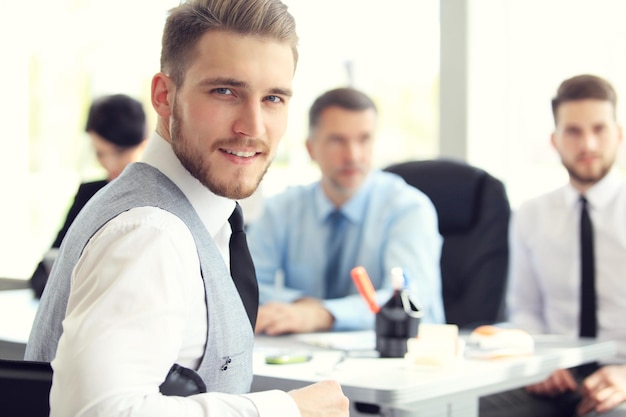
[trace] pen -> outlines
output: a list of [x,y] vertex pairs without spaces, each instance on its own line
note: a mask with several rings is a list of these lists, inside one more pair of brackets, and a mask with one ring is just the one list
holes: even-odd
[[351,276],[359,292],[368,305],[368,306],[373,313],[377,313],[381,310],[377,302],[376,303],[375,291],[370,278],[365,268],[361,266],[357,266],[351,270]]

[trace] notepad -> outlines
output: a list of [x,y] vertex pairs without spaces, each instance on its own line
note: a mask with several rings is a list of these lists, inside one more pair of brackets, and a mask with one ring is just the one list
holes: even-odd
[[373,331],[355,331],[353,332],[336,332],[310,333],[297,335],[296,339],[302,342],[315,346],[327,349],[350,351],[368,351],[375,350],[375,335]]

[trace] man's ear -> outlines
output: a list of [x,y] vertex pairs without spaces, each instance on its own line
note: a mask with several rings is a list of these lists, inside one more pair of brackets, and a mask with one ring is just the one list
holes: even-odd
[[173,80],[165,74],[160,72],[153,77],[151,87],[151,102],[157,114],[162,118],[169,118],[173,110],[172,106],[175,93],[175,86]]
[[306,148],[308,152],[309,156],[312,161],[315,161],[314,151],[313,149],[312,138],[308,136],[305,142]]
[[550,142],[553,148],[558,151],[556,144],[555,132],[553,132],[550,136]]

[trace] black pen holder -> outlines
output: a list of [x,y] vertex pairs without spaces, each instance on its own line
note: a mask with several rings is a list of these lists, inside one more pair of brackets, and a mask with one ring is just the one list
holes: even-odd
[[375,317],[376,349],[382,357],[392,358],[403,357],[407,351],[407,341],[409,338],[416,337],[420,320],[423,314],[409,298],[407,291],[403,291],[396,294],[382,307]]

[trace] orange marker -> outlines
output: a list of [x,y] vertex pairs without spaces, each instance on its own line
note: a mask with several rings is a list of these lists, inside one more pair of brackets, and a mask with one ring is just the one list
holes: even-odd
[[378,304],[377,305],[375,290],[373,286],[370,278],[365,268],[361,266],[357,266],[351,270],[351,276],[359,292],[368,305],[370,309],[373,313],[377,313],[381,310]]

